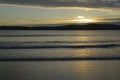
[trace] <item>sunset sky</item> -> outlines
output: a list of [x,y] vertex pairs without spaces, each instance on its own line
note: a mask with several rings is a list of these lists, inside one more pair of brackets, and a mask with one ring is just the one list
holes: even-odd
[[82,23],[99,22],[120,22],[120,0],[84,0],[0,0],[0,25],[8,25],[25,24],[44,24],[69,23]]

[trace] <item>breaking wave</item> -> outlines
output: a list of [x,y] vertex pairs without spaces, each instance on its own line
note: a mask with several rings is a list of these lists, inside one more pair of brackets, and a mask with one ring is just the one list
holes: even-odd
[[91,41],[37,41],[25,42],[26,41],[22,42],[8,42],[10,41],[6,42],[0,42],[0,44],[6,43],[4,44],[9,43],[24,43],[22,44],[27,43],[104,43],[108,42],[106,43],[111,42],[120,42],[120,40],[105,40],[107,41],[103,40],[104,41],[100,40],[95,40]]
[[75,49],[79,48],[77,49],[82,48],[109,48],[116,47],[120,47],[120,44],[103,44],[89,45],[31,45],[19,44],[15,45],[11,44],[12,45],[0,45],[0,49],[49,49],[62,48],[71,48]]
[[[63,37],[72,37],[72,36],[75,37],[75,36],[86,36],[89,37],[89,36],[112,36],[112,35],[0,35],[0,37],[49,37],[50,36],[51,37],[52,36],[52,37],[63,36]],[[113,36],[115,36],[113,35]]]
[[6,58],[0,59],[0,61],[74,61],[87,60],[120,60],[120,59],[119,55],[118,57],[70,57],[56,58],[57,57],[53,58]]

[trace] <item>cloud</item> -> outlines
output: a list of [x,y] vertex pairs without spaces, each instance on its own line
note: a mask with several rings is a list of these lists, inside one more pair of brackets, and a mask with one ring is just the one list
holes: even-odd
[[119,9],[120,5],[120,0],[0,0],[0,4],[9,4],[20,5],[29,6],[33,6],[48,7],[77,7],[92,8],[110,8]]
[[83,16],[76,16],[78,17],[65,18],[61,18],[49,20],[38,20],[40,19],[36,20],[21,20],[25,23],[29,23],[27,24],[31,23],[40,24],[49,24],[53,23],[51,24],[62,23],[84,23],[85,21],[85,24],[87,19],[88,21],[87,20],[88,24],[90,20],[90,22],[92,22],[91,20],[93,20],[93,22],[116,22],[120,22],[120,18],[86,18]]
[[46,20],[42,20],[36,19],[38,20],[21,20],[25,23],[29,23],[28,24],[30,23],[41,24],[50,24],[63,23],[74,23],[74,18],[59,18],[61,19],[57,18],[59,19],[54,19],[50,20],[52,19]]
[[[19,20],[10,20],[12,21],[6,20],[0,20],[0,25],[6,25],[4,24],[9,25],[17,25],[21,24],[19,25],[24,24],[54,24],[67,23],[84,23],[82,22],[86,23],[86,20],[93,20],[94,23],[94,21],[97,22],[120,22],[120,18],[86,18],[85,16],[85,20],[84,18],[83,20],[84,16],[79,16],[77,17],[63,18],[50,19],[46,20],[37,19],[33,19]],[[89,24],[89,21],[88,22]]]
[[95,20],[100,21],[105,21],[110,22],[108,21],[116,22],[120,22],[120,18],[99,18]]

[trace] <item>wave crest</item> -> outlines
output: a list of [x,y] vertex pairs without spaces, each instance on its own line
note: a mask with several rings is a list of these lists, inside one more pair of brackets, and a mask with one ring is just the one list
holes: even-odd
[[74,58],[70,57],[71,58],[67,57],[65,58],[8,58],[0,59],[0,61],[74,61],[87,60],[120,60],[120,57],[81,57],[83,58],[77,57],[72,57]]
[[50,45],[45,45],[47,46],[39,45],[24,45],[20,44],[22,45],[0,45],[0,49],[49,49],[62,48],[71,48],[75,49],[80,48],[107,48],[116,47],[120,47],[120,44],[108,44],[94,45],[58,45],[56,46],[52,45],[54,46]]

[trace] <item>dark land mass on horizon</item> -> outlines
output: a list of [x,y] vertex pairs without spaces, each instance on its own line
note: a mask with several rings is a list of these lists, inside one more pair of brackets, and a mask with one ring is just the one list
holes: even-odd
[[96,24],[90,23],[92,24],[86,24],[82,25],[76,24],[67,25],[57,26],[49,27],[51,26],[31,26],[33,27],[25,26],[0,26],[0,30],[120,30],[120,25],[114,24]]

